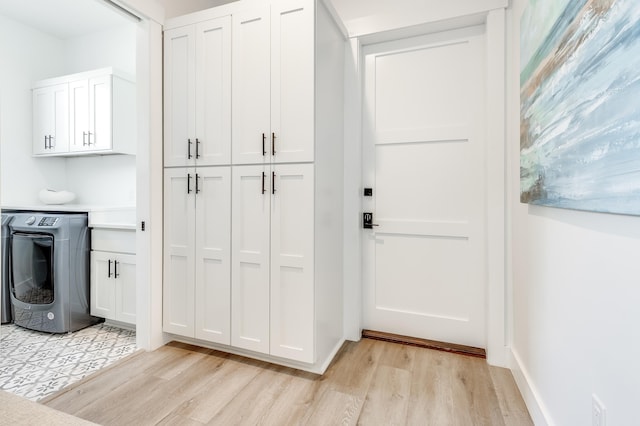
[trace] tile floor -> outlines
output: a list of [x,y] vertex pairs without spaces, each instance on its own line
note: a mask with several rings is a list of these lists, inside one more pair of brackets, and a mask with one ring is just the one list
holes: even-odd
[[37,401],[136,351],[135,331],[122,329],[101,323],[72,333],[60,334],[51,334],[28,330],[21,327],[10,324],[0,326],[0,389]]

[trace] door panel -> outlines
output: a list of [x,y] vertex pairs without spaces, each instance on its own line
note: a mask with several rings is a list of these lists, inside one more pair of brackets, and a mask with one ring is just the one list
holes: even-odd
[[264,353],[269,353],[269,245],[271,181],[268,176],[269,166],[239,166],[232,169],[232,209],[233,213],[232,228],[232,329],[231,345]]
[[116,288],[116,294],[117,300],[115,305],[116,311],[116,319],[120,321],[132,324],[136,324],[136,256],[120,254],[114,258],[117,262],[117,269],[113,270],[118,273],[115,280]]
[[89,102],[90,117],[88,141],[88,149],[93,150],[106,150],[111,149],[112,143],[112,85],[111,76],[106,76],[93,78],[89,80],[89,87],[90,91]]
[[195,133],[195,86],[196,82],[195,43],[195,30],[193,25],[166,31],[164,32],[164,94],[165,98],[164,107],[164,166],[185,166],[194,164],[195,158],[188,158],[188,139],[193,137]]
[[89,93],[88,80],[82,80],[69,83],[70,121],[70,151],[80,151],[86,149],[87,143],[87,133],[89,130]]
[[198,182],[198,193],[196,197],[196,254],[196,298],[195,302],[196,338],[223,344],[230,344],[230,302],[231,298],[230,283],[231,278],[230,267],[230,240],[231,178],[229,167],[203,167],[196,170],[196,178]]
[[231,156],[231,17],[223,17],[198,24],[196,28],[196,85],[196,129],[195,136],[198,140],[197,155],[196,162],[200,165],[213,165],[230,164]]
[[256,164],[268,161],[267,155],[270,132],[270,44],[269,5],[255,8],[248,12],[243,12],[233,15],[233,26],[232,49],[233,54],[232,79],[232,132],[233,136],[232,157],[233,164]]
[[483,105],[484,57],[484,28],[474,27],[461,30],[370,46],[365,49],[365,144],[363,161],[365,186],[374,187],[373,197],[364,199],[364,210],[374,212],[374,221],[380,226],[364,235],[364,328],[398,334],[480,347],[484,347],[485,241],[485,192]]
[[91,315],[102,317],[108,319],[115,319],[115,288],[112,273],[113,263],[109,266],[110,255],[109,253],[91,250],[90,254],[91,260]]
[[314,261],[314,167],[310,163],[302,165],[282,165],[274,166],[272,178],[275,185],[272,192],[271,207],[271,335],[270,354],[309,363],[314,362]]
[[314,49],[309,47],[314,45],[314,2],[309,0],[280,0],[272,3],[271,21],[271,129],[273,140],[271,150],[274,162],[298,162],[313,161],[314,157]]
[[194,286],[195,276],[194,271],[195,243],[194,239],[195,233],[195,200],[193,179],[195,174],[192,169],[178,168],[174,169],[165,169],[164,180],[165,195],[164,206],[164,274],[163,305],[163,331],[193,337],[195,328],[193,307],[194,301]]

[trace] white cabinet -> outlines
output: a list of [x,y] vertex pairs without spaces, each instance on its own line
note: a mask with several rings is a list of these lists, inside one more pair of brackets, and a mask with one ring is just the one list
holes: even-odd
[[167,332],[224,344],[230,344],[230,214],[231,192],[230,171],[228,167],[166,168],[164,176],[165,189],[164,212],[164,248],[163,329]]
[[165,31],[164,42],[165,49],[164,66],[165,124],[164,166],[229,165],[231,158],[231,18],[227,16],[183,27]]
[[232,150],[232,164],[253,164],[267,162],[308,162],[314,160],[314,29],[314,0],[287,0],[247,9],[233,15],[232,124],[233,143]]
[[136,267],[135,244],[135,230],[105,229],[92,229],[91,271],[91,315],[132,325],[136,325]]
[[[322,374],[343,342],[342,306],[343,160],[343,67],[345,41],[322,1],[296,0],[258,2],[241,0],[223,6],[168,20],[165,26],[165,164],[163,330],[176,338],[198,339],[216,348]],[[193,98],[196,86],[219,83],[219,74],[198,73],[194,67],[201,55],[196,35],[201,25],[216,22],[223,17],[231,24],[231,116],[212,123],[219,133],[230,124],[231,163],[227,166],[202,167],[199,158],[182,168],[197,135],[190,132],[197,127],[198,108]],[[220,194],[203,197],[193,191],[206,191],[202,177],[209,168],[220,172]],[[203,333],[203,325],[208,321],[207,329],[218,333]],[[200,204],[205,204],[201,216],[197,212]]]
[[69,118],[68,105],[69,101],[68,88],[68,84],[58,84],[50,86],[42,87],[33,90],[33,156],[56,154],[67,152],[69,149]]
[[307,363],[314,363],[314,172],[312,164],[288,164],[272,166],[239,166],[233,168],[232,285],[232,345],[238,347]]
[[[42,81],[35,84],[33,89],[34,103],[34,155],[126,154],[135,154],[136,148],[136,98],[135,83],[110,68],[75,74]],[[51,104],[55,105],[55,116],[43,112],[52,110]],[[51,127],[55,127],[56,135],[52,135]],[[44,137],[46,149],[41,149]],[[52,100],[47,98],[54,95],[58,96]],[[50,96],[47,91],[54,91]]]

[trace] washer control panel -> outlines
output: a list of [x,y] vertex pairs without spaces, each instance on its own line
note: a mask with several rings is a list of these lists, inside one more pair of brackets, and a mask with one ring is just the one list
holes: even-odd
[[37,226],[41,227],[45,227],[50,226],[48,227],[55,226],[59,218],[57,217],[47,217],[45,216],[40,219]]

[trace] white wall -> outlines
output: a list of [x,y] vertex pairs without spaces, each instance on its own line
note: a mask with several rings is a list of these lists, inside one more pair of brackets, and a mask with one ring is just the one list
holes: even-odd
[[513,320],[512,345],[515,372],[537,424],[576,425],[591,425],[591,395],[596,394],[606,406],[608,425],[637,425],[637,405],[640,398],[640,283],[640,218],[564,210],[523,205],[519,201],[519,19],[527,0],[514,0],[508,14],[508,120],[507,132],[510,168],[509,172],[512,264],[511,287]]
[[[81,204],[121,206],[134,206],[136,198],[136,161],[134,156],[124,155],[106,155],[108,156],[74,157],[66,159],[67,181],[67,189],[76,193],[76,203]],[[116,28],[71,39],[65,41],[65,75],[83,71],[112,66],[133,76],[136,76],[136,48],[137,26],[132,22]]]
[[66,183],[66,172],[64,166],[64,159],[54,158],[32,158],[32,115],[31,86],[34,81],[60,73],[64,70],[63,45],[60,41],[0,15],[0,57],[2,61],[0,68],[0,121],[2,125],[0,129],[1,191],[1,204],[6,205],[33,204],[38,202],[37,194],[42,188],[63,189]]
[[178,1],[174,0],[158,0],[158,3],[162,4],[165,10],[165,16],[167,19],[210,8],[235,1],[236,0],[182,0]]

